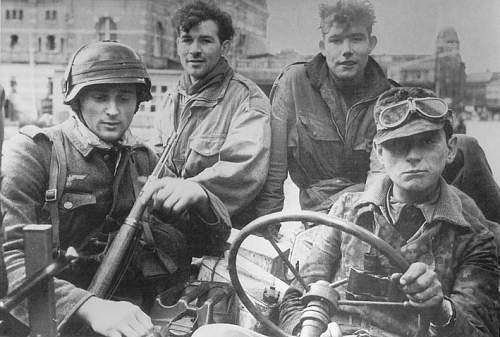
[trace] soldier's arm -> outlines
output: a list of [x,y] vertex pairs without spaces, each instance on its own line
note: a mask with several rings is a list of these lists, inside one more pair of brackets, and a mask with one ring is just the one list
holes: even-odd
[[[24,256],[22,234],[22,227],[26,224],[33,224],[48,223],[48,218],[44,215],[42,210],[48,178],[48,168],[50,164],[50,150],[51,146],[49,142],[36,142],[24,135],[17,135],[11,139],[5,149],[2,165],[3,180],[0,195],[6,239],[5,246],[5,259],[8,272],[9,286],[10,290],[16,287],[25,279]],[[56,278],[55,283],[56,311],[56,319],[59,326],[65,323],[81,304],[92,295],[87,291],[76,287],[70,283]],[[26,308],[21,305],[13,311],[18,318],[27,323],[27,315]]]
[[430,327],[439,336],[462,336],[481,337],[498,336],[500,327],[499,323],[500,299],[498,291],[499,279],[499,273],[496,249],[492,235],[486,231],[473,234],[463,253],[462,260],[458,268],[454,285],[449,294],[444,294],[449,296],[453,304],[455,315],[446,327]]
[[228,132],[218,154],[218,161],[212,166],[205,169],[197,175],[189,178],[189,180],[199,183],[223,201],[231,216],[241,212],[254,199],[264,183],[268,171],[270,138],[269,111],[269,103],[267,98],[257,87],[250,90],[243,90],[240,95],[233,96],[232,99],[239,100],[237,107],[232,114]]

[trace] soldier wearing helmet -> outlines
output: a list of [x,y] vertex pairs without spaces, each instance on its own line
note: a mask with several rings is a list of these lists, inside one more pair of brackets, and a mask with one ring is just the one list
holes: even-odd
[[[142,238],[111,300],[98,299],[86,290],[104,254],[104,249],[127,216],[141,187],[137,178],[149,175],[157,163],[157,156],[147,147],[132,136],[129,127],[140,103],[151,99],[149,77],[144,64],[134,50],[121,43],[105,41],[83,45],[70,60],[63,81],[64,102],[72,107],[74,115],[65,122],[50,128],[25,127],[11,141],[3,163],[4,176],[0,195],[7,237],[6,256],[10,288],[16,287],[24,277],[23,245],[20,241],[23,224],[53,224],[55,246],[63,250],[71,246],[76,248],[80,255],[76,264],[55,279],[56,319],[60,329],[70,330],[83,322],[100,334],[107,336],[146,336],[152,332],[153,326],[147,314],[156,294],[175,284],[186,280],[192,252],[188,247],[201,237],[206,244],[198,254],[210,254],[213,247],[220,247],[229,233],[230,221],[222,202],[196,182],[166,177],[160,179],[145,193],[152,197],[152,206],[143,219],[151,234]],[[167,225],[164,221],[177,211],[180,206],[186,214],[184,223],[179,226]],[[14,314],[26,322],[27,309],[19,305]],[[145,244],[156,246],[144,249]],[[150,251],[161,251],[156,256]]]

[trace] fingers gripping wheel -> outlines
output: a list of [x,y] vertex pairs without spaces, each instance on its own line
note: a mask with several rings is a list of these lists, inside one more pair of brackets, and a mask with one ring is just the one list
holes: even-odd
[[[282,330],[263,315],[255,306],[243,289],[238,276],[236,264],[236,259],[238,251],[243,241],[251,234],[262,230],[267,226],[292,221],[305,221],[332,227],[352,235],[363,241],[369,243],[381,253],[387,257],[391,264],[403,272],[407,270],[409,266],[408,262],[393,248],[387,243],[370,232],[355,224],[321,213],[309,211],[302,211],[294,213],[274,213],[258,218],[243,228],[232,244],[229,254],[228,267],[232,284],[238,296],[248,310],[255,318],[268,327],[273,336],[290,337]],[[324,282],[320,281],[320,285],[309,288],[305,286],[308,291],[304,296],[307,300],[308,296],[314,300],[309,303],[316,303],[316,307],[322,307],[321,302],[331,302],[327,311],[332,311],[336,310],[336,306],[347,301],[338,301],[338,297],[333,293],[326,291],[326,288],[332,288],[345,282],[325,286]],[[287,260],[285,262],[297,278],[298,272],[284,256],[278,251],[279,256]],[[321,314],[317,309],[318,315],[325,316],[325,313]],[[364,302],[363,305],[369,305],[369,302]],[[302,321],[308,318],[302,317]],[[273,244],[276,250],[277,245]]]

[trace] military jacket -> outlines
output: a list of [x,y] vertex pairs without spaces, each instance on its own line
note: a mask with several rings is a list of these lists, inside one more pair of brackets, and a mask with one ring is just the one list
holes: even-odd
[[[419,331],[424,329],[421,336],[498,336],[499,330],[498,314],[500,309],[498,288],[499,280],[499,273],[496,249],[492,233],[485,227],[485,222],[472,199],[454,187],[441,180],[441,193],[433,213],[425,214],[426,221],[409,241],[405,241],[390,221],[385,209],[387,192],[391,184],[390,179],[386,178],[375,187],[362,193],[345,193],[332,207],[330,214],[353,222],[373,232],[401,253],[408,263],[423,262],[436,272],[441,283],[444,295],[450,298],[456,308],[456,319],[453,325],[443,328],[417,324],[417,316],[409,311],[343,306],[337,316],[342,317],[361,317],[360,326],[375,336],[416,336]],[[351,267],[363,269],[363,257],[370,249],[369,245],[349,234],[322,225],[314,228],[315,232],[311,253],[305,259],[300,271],[307,284],[320,280],[334,281],[346,278]],[[281,325],[289,331],[297,330],[297,324],[303,307],[297,299],[300,293],[292,288],[285,297],[281,310]],[[384,256],[380,256],[382,268],[388,275],[396,270]],[[349,328],[349,323],[343,326],[344,331]],[[341,294],[346,290],[340,287]]]
[[171,139],[174,143],[168,166],[178,176],[198,182],[221,199],[228,209],[234,224],[239,224],[238,217],[253,200],[262,187],[266,177],[269,163],[270,129],[269,115],[270,111],[268,99],[255,83],[238,74],[230,71],[222,81],[208,87],[196,94],[189,96],[179,88],[167,94],[158,110],[158,119],[156,123],[156,133],[151,142],[155,145],[164,145]]
[[[138,176],[148,176],[156,164],[157,158],[153,151],[135,139],[127,132],[124,141],[113,151],[109,144],[104,143],[80,122],[74,117],[65,122],[42,132],[28,135],[21,133],[9,140],[9,145],[6,149],[2,169],[4,176],[0,195],[4,219],[3,223],[6,234],[6,247],[5,255],[8,271],[9,285],[11,290],[19,284],[24,277],[24,257],[22,235],[22,227],[27,224],[51,224],[49,212],[45,203],[45,195],[48,185],[52,146],[45,133],[59,133],[60,137],[55,140],[63,142],[67,164],[67,175],[64,189],[59,205],[59,238],[60,248],[64,250],[71,246],[78,249],[84,245],[90,233],[97,230],[109,232],[117,230],[129,212],[135,200],[133,176],[130,172],[133,164]],[[192,230],[202,237],[207,246],[222,246],[230,231],[230,220],[224,205],[211,193],[207,191],[213,210],[219,220],[212,224],[204,223],[200,217],[193,217]],[[64,325],[81,304],[89,298],[92,294],[70,282],[55,278],[56,311],[58,326]],[[16,315],[26,321],[26,306],[19,306],[16,310]]]

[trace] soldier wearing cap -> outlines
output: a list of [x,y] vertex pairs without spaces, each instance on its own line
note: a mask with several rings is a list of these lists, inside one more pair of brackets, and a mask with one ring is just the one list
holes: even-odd
[[[411,266],[401,277],[399,283],[411,304],[430,320],[430,325],[418,325],[415,313],[345,306],[333,317],[345,335],[361,330],[367,336],[498,336],[499,330],[498,314],[500,298],[498,292],[499,270],[494,237],[487,227],[495,225],[486,220],[472,199],[440,177],[446,164],[453,160],[456,149],[456,138],[451,137],[453,131],[447,104],[428,90],[419,88],[394,88],[382,94],[375,105],[374,114],[377,130],[374,140],[376,153],[388,173],[364,191],[343,194],[330,210],[330,214],[353,222],[371,231],[398,250]],[[300,271],[307,284],[322,279],[331,282],[345,278],[350,266],[363,270],[363,253],[376,253],[358,239],[329,227],[321,226],[311,251]],[[302,308],[295,299],[301,291],[291,288],[285,296],[281,309],[281,323],[287,331],[295,330]],[[380,275],[391,275],[391,265],[380,256]],[[339,328],[331,325],[332,336],[338,336]]]
[[[446,164],[453,159],[456,148],[456,138],[451,137],[453,132],[450,115],[446,103],[429,90],[420,88],[393,88],[381,95],[374,107],[374,114],[377,131],[375,137],[375,151],[386,168],[387,173],[363,192],[351,192],[341,195],[331,209],[329,214],[355,223],[374,233],[401,253],[410,266],[404,274],[393,274],[394,269],[387,259],[358,238],[330,227],[318,226],[312,248],[300,270],[300,274],[308,285],[319,280],[334,282],[347,278],[350,267],[364,270],[364,252],[377,258],[378,270],[370,271],[380,277],[389,276],[398,283],[413,308],[409,309],[342,305],[335,313],[328,328],[320,337],[361,336],[365,337],[458,336],[490,337],[499,335],[499,323],[500,297],[498,292],[499,268],[494,237],[487,227],[496,225],[486,220],[472,199],[456,188],[446,183],[441,174]],[[286,333],[296,335],[300,332],[303,304],[301,300],[302,288],[296,279],[285,294],[280,307],[280,326]],[[218,335],[222,336],[257,337],[262,335],[236,326],[224,325],[208,325],[199,329],[194,336],[198,337]],[[345,299],[345,288],[336,288]]]
[[[147,216],[142,223],[150,229],[149,243],[155,245],[148,250],[142,249],[142,239],[111,300],[99,299],[86,290],[104,254],[104,249],[127,216],[141,187],[137,177],[150,175],[158,160],[153,151],[132,136],[129,127],[140,103],[151,99],[149,76],[142,61],[135,51],[126,45],[110,41],[86,44],[76,52],[68,64],[63,84],[64,102],[72,107],[74,116],[61,124],[47,129],[27,127],[11,140],[2,167],[4,177],[0,194],[7,240],[5,256],[7,264],[10,287],[15,288],[24,277],[22,229],[25,224],[52,223],[56,247],[64,250],[73,245],[81,255],[77,263],[55,279],[56,318],[59,329],[74,327],[73,323],[84,323],[100,334],[107,336],[145,336],[151,334],[153,328],[151,320],[146,313],[157,292],[176,283],[185,281],[191,258],[191,244],[199,248],[197,254],[208,254],[222,245],[229,233],[230,223],[227,211],[221,201],[198,183],[167,176],[156,181],[145,193],[153,201]],[[15,309],[15,315],[26,322],[27,311],[23,305]],[[54,167],[59,167],[56,172],[57,190],[51,187],[54,176]],[[167,225],[162,220],[178,225]],[[152,257],[152,251],[160,252]]]

